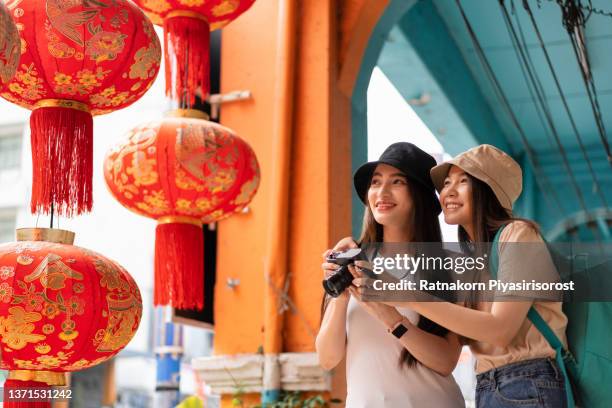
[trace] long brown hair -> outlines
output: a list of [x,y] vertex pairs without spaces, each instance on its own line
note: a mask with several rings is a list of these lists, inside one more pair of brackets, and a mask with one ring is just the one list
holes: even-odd
[[[488,184],[466,173],[467,176],[471,183],[472,217],[474,237],[470,237],[466,230],[461,226],[458,227],[458,239],[463,249],[468,252],[473,250],[468,245],[475,243],[477,244],[472,247],[479,251],[484,251],[483,243],[488,243],[493,241],[498,231],[514,221],[520,221],[526,223],[538,233],[540,233],[540,228],[536,223],[530,220],[514,216],[511,212],[503,207]],[[476,291],[473,291],[466,301],[465,306],[475,310],[480,300]],[[474,281],[483,281],[483,276],[477,275]],[[468,342],[471,340],[463,338],[464,341]]]
[[[437,212],[433,209],[437,208],[436,198],[435,194],[418,184],[407,178],[407,183],[409,196],[413,204],[412,210],[411,235],[412,242],[441,242],[441,232]],[[361,235],[359,239],[359,245],[378,243],[383,242],[383,226],[376,221],[369,205],[366,204],[364,214]],[[430,320],[423,316],[419,316],[417,327],[427,332],[438,336],[443,337],[448,333],[447,329]],[[404,364],[409,367],[414,366],[417,360],[406,348],[403,348],[399,360],[400,365]],[[323,299],[321,310],[321,320],[323,318],[327,305],[331,299],[326,293]]]

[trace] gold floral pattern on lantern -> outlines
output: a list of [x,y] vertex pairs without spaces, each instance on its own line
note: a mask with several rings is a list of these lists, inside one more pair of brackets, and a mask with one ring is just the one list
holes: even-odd
[[151,19],[152,23],[160,25],[162,22],[161,16],[172,9],[171,4],[166,0],[142,0],[140,6],[145,10],[147,10],[147,13]]
[[11,286],[10,287],[8,283],[5,282],[0,284],[0,302],[7,303],[11,301],[13,290]]
[[198,7],[203,5],[204,4],[204,0],[179,0],[179,3],[185,6],[190,7]]
[[19,350],[24,348],[30,343],[36,343],[46,338],[46,336],[34,333],[36,327],[33,323],[41,320],[41,313],[29,312],[20,306],[14,306],[9,308],[9,316],[0,316],[0,334],[1,342],[6,344],[10,348],[14,350]]
[[[20,96],[29,101],[34,101],[46,95],[47,93],[43,85],[43,81],[40,77],[33,63],[28,65],[22,64],[18,70],[13,81],[9,84],[8,88],[11,92]],[[2,96],[10,100],[7,96],[11,94],[4,92]]]
[[238,8],[240,4],[240,0],[227,0],[212,8],[212,14],[216,17],[221,17],[235,12]]
[[10,1],[7,6],[14,13],[17,25],[22,35],[22,50],[21,63],[14,78],[0,94],[4,98],[32,111],[40,99],[60,99],[73,100],[87,105],[94,116],[125,107],[138,99],[148,90],[157,74],[161,57],[161,46],[151,23],[140,9],[126,0],[100,1],[48,0]]
[[14,276],[14,272],[15,268],[11,266],[3,266],[1,267],[0,268],[0,279],[5,280],[6,280]]
[[0,1],[0,85],[7,83],[11,80],[15,73],[19,64],[20,52],[20,38],[17,27],[12,19],[6,6]]
[[157,25],[163,25],[164,18],[172,11],[190,11],[205,17],[210,25],[211,31],[222,28],[245,12],[251,7],[255,0],[137,0],[136,3],[142,8],[153,23]]
[[118,54],[122,52],[125,46],[125,40],[127,35],[115,32],[108,32],[100,30],[96,32],[92,38],[86,42],[85,54],[98,63],[105,61],[110,61],[115,60]]
[[[126,142],[108,152],[104,168],[105,178],[112,193],[127,207],[134,212],[156,219],[166,216],[185,216],[212,222],[226,217],[242,209],[253,197],[258,187],[260,178],[259,167],[254,152],[247,144],[225,127],[205,120],[188,118],[169,118],[137,127],[129,132]],[[159,151],[167,152],[165,156],[160,156]]]
[[35,346],[35,348],[36,352],[40,354],[46,354],[50,352],[51,351],[51,347],[48,344],[44,343],[40,343]]
[[[0,340],[4,346],[3,358],[0,362],[0,369],[55,370],[66,371],[86,368],[108,359],[129,342],[134,335],[142,314],[142,303],[137,286],[121,266],[92,251],[69,245],[25,241],[0,245],[0,277],[11,275],[12,286],[6,281],[0,280]],[[81,356],[84,344],[92,342],[96,348]],[[30,257],[33,261],[24,266],[15,261],[20,257]]]
[[[152,26],[153,25],[143,23],[143,32],[152,40],[149,45],[138,50],[134,56],[134,62],[131,66],[128,75],[130,79],[141,79],[145,80],[150,78],[154,78],[157,72],[157,68],[161,57],[161,46],[159,42],[154,40],[156,34]],[[140,86],[140,82],[131,87],[131,91],[136,91]]]

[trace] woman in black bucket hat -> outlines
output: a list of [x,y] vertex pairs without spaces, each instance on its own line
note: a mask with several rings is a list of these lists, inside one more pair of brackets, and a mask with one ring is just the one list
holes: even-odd
[[[347,365],[347,397],[346,404],[347,408],[368,407],[464,407],[464,400],[460,390],[451,374],[458,360],[461,348],[458,336],[406,308],[397,308],[374,302],[357,301],[357,286],[365,281],[358,277],[350,287],[335,298],[324,297],[321,327],[316,340],[316,347],[321,366],[332,370],[345,356]],[[403,142],[390,145],[377,161],[364,164],[354,174],[354,183],[357,194],[366,206],[360,244],[402,242],[441,242],[441,236],[438,217],[441,210],[429,174],[430,169],[437,163],[431,156],[412,144]],[[323,262],[326,278],[336,273],[337,266],[332,263]],[[356,277],[361,275],[352,265],[349,270]]]

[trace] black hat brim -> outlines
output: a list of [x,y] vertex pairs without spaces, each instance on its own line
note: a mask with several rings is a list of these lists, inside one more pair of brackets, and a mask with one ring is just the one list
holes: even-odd
[[[386,164],[395,167],[393,164],[382,161],[371,161],[373,162],[368,162],[359,167],[355,172],[353,178],[355,189],[361,201],[366,205],[368,205],[367,200],[367,194],[373,173],[379,164]],[[432,194],[433,198],[432,202],[434,203],[435,211],[438,216],[442,211],[442,209],[437,196],[433,187],[425,185],[422,181],[407,174],[406,176],[423,187]]]

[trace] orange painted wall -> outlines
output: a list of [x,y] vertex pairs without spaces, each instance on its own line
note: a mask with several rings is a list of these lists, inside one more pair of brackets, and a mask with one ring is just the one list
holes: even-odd
[[[257,1],[248,12],[225,29],[222,34],[221,79],[221,92],[249,89],[253,96],[251,100],[232,103],[224,105],[221,112],[221,123],[232,128],[252,146],[258,158],[261,169],[261,183],[257,194],[251,204],[249,213],[236,215],[218,224],[217,285],[215,291],[215,354],[255,353],[262,344],[263,306],[262,298],[264,290],[263,267],[267,226],[267,210],[270,187],[268,181],[273,159],[270,141],[273,124],[273,106],[274,72],[276,54],[275,43],[277,8],[276,1]],[[233,291],[225,285],[228,278],[240,279],[240,284]]]
[[[343,1],[300,1],[298,13],[292,161],[290,180],[288,267],[291,275],[289,294],[298,311],[285,313],[283,337],[284,351],[314,352],[314,337],[318,331],[322,293],[321,253],[342,237],[350,234],[351,220],[351,165],[350,100],[352,89],[369,35],[386,4],[386,0],[347,0]],[[273,161],[271,140],[273,127],[278,0],[258,0],[248,12],[226,28],[222,33],[221,85],[222,93],[246,88],[253,93],[253,100],[226,104],[222,108],[221,123],[232,128],[254,147],[261,166],[262,182],[248,214],[240,214],[219,223],[217,281],[215,296],[215,354],[255,353],[263,343],[263,300],[265,285],[263,270],[271,185],[269,177]],[[228,278],[238,278],[241,284],[234,290],[228,289],[225,283]],[[337,393],[344,398],[342,369],[339,369]],[[230,404],[226,396],[224,405]]]

